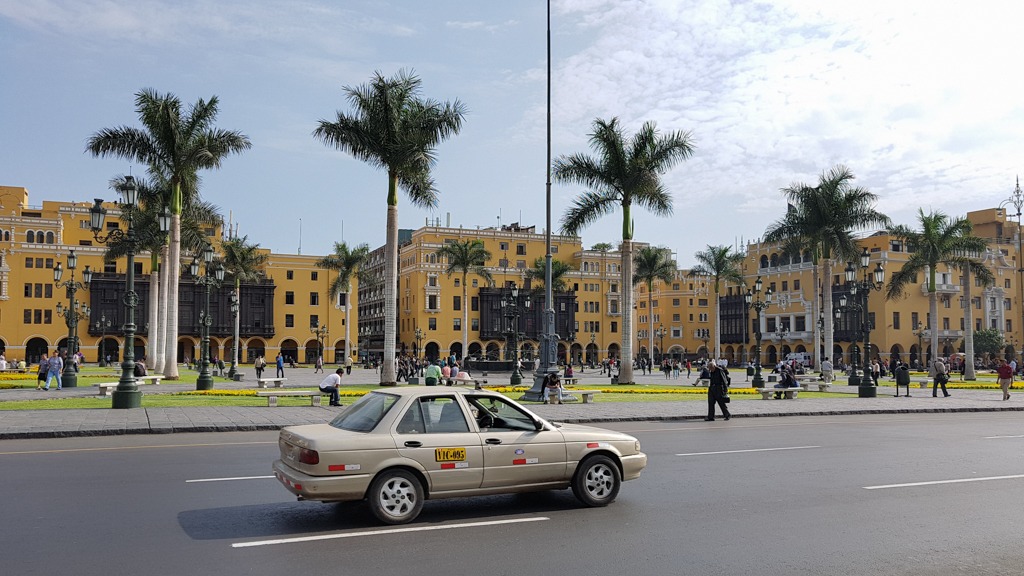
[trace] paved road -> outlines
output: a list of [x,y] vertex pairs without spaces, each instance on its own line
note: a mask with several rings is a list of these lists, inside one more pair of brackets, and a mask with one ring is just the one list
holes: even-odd
[[1019,546],[1024,465],[1024,445],[1018,413],[912,414],[737,419],[730,422],[621,422],[608,425],[638,436],[651,460],[641,479],[624,484],[616,502],[603,509],[582,508],[569,491],[427,502],[422,515],[410,525],[394,528],[378,525],[363,505],[298,502],[270,476],[270,463],[276,456],[276,433],[267,432],[10,440],[0,443],[0,465],[11,496],[4,505],[4,524],[9,533],[4,553],[4,573],[91,576],[210,574],[439,574],[465,576],[520,574],[665,575],[944,575],[999,576],[1024,573],[1024,554]]
[[[95,409],[13,411],[2,410],[2,401],[23,399],[97,396],[95,386],[40,393],[34,389],[0,390],[0,439],[155,433],[272,430],[290,425],[320,422],[330,419],[339,408],[279,407],[144,408],[129,410]],[[1011,411],[1024,411],[1024,394],[1017,393],[1007,402],[1001,401],[1001,391],[953,390],[951,398],[932,398],[929,390],[912,389],[912,398],[894,398],[890,382],[883,381],[876,399],[858,399],[856,387],[837,385],[832,390],[847,393],[844,397],[832,398],[801,397],[794,401],[763,401],[758,397],[747,399],[736,397],[731,407],[736,418],[782,416],[877,413]],[[701,419],[706,415],[706,403],[699,401],[680,402],[627,402],[551,405],[532,405],[531,409],[546,419],[567,422],[604,422]],[[146,395],[195,389],[195,371],[182,371],[185,382],[141,386]],[[324,377],[308,368],[286,369],[289,387],[315,387]],[[350,384],[373,384],[379,380],[375,371],[356,368],[344,381]],[[609,379],[590,371],[579,375],[581,387],[611,386]],[[637,377],[638,383],[691,385],[695,373],[691,379],[667,380],[660,374]],[[229,389],[255,387],[252,373],[247,381],[233,382],[217,377],[215,387]],[[508,374],[490,374],[488,383],[507,382]],[[734,385],[742,385],[743,377],[734,377]],[[730,425],[723,421],[707,425]]]

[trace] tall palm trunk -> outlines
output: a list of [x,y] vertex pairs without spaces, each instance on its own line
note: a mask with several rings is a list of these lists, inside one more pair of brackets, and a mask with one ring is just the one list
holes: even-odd
[[468,308],[469,304],[468,299],[468,293],[466,284],[467,278],[467,274],[463,272],[462,279],[463,292],[462,297],[462,309],[463,313],[462,326],[462,350],[461,354],[463,361],[463,366],[468,353],[468,332],[469,328],[468,323]]
[[233,342],[233,351],[232,362],[234,366],[239,366],[240,346],[239,340],[240,332],[241,300],[240,287],[240,280],[236,276],[235,283],[235,289],[236,299],[238,303],[239,309],[238,313],[234,315]]
[[351,355],[350,332],[351,318],[350,289],[350,288],[346,291],[345,306],[345,319],[344,323],[345,327],[345,347],[344,351],[345,357],[344,362],[347,362]]
[[622,289],[622,352],[619,359],[620,368],[618,379],[619,384],[633,383],[634,379],[632,361],[633,357],[632,344],[634,333],[632,318],[633,300],[633,290],[632,279],[633,273],[632,240],[623,238],[621,249],[621,268],[620,285]]
[[824,257],[822,263],[823,269],[821,281],[821,287],[823,294],[823,307],[825,344],[824,345],[826,357],[833,361],[834,349],[834,325],[833,302],[832,286],[831,282],[832,274],[832,261],[830,257]]
[[159,328],[157,345],[154,349],[157,363],[153,370],[159,373],[163,373],[166,363],[167,321],[168,313],[168,280],[170,267],[168,263],[169,248],[166,242],[161,249],[161,258],[162,264],[159,271],[160,275],[160,291],[158,307],[158,324]]
[[965,358],[964,379],[970,381],[976,380],[976,376],[974,360],[973,323],[972,288],[970,277],[970,267],[965,265],[963,278],[964,298],[964,322],[965,326],[964,337]]
[[818,266],[812,266],[812,285],[814,288],[812,291],[813,298],[812,307],[812,341],[814,344],[814,352],[813,359],[815,368],[820,371],[822,359],[822,344],[821,335],[823,327],[819,325],[818,320],[822,316],[820,300],[817,296],[821,288],[820,277]]
[[155,254],[153,256],[154,265],[151,269],[149,291],[147,342],[147,363],[152,370],[156,371],[154,363],[162,354],[162,349],[159,345],[159,338],[160,328],[158,311],[159,303],[159,267],[155,265],[157,258]]
[[715,322],[714,355],[713,360],[717,362],[721,358],[720,347],[720,336],[721,332],[720,323],[720,302],[718,284],[716,283],[714,292],[715,310]]
[[935,376],[935,367],[934,369],[935,360],[939,357],[938,348],[939,337],[938,336],[938,325],[937,321],[938,317],[937,296],[934,286],[934,282],[930,283],[929,300],[929,309],[930,313],[929,326],[931,333],[931,352],[932,350],[931,360],[928,364],[928,371],[929,377]]
[[382,365],[380,375],[380,384],[384,386],[397,386],[395,367],[396,311],[396,302],[395,298],[397,278],[398,258],[398,250],[397,239],[398,231],[397,178],[391,177],[389,185],[389,196],[387,210],[387,222],[385,254],[384,295],[384,336]]
[[[648,305],[649,325],[648,342],[649,340],[648,355],[652,362],[654,358],[653,351],[653,340],[654,334],[653,327],[654,323],[653,316],[653,283],[648,283],[647,287],[648,289]],[[661,352],[662,356],[664,353],[662,350]]]
[[172,221],[167,263],[168,272],[166,281],[167,291],[166,307],[167,311],[164,376],[165,380],[177,380],[179,377],[176,354],[178,331],[178,302],[180,267],[180,252],[181,218],[180,212],[172,210]]

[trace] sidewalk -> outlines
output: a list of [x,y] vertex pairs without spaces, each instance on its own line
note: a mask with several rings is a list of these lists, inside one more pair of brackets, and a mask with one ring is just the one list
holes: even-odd
[[[3,410],[3,401],[66,397],[97,397],[97,387],[92,386],[42,392],[34,389],[0,390],[0,439],[39,438],[126,434],[274,430],[285,426],[328,421],[340,409],[332,407],[228,407],[109,409]],[[951,390],[951,398],[932,398],[930,389],[911,388],[912,397],[895,397],[891,381],[882,380],[877,398],[857,398],[857,387],[834,385],[832,391],[844,393],[843,397],[814,398],[801,396],[795,401],[778,400],[762,401],[759,396],[735,397],[729,408],[735,418],[781,416],[952,412],[1024,411],[1024,394],[1013,392],[1010,401],[1002,401],[1001,390]],[[626,421],[695,420],[706,417],[707,403],[700,401],[626,402],[552,405],[526,404],[538,415],[553,421],[591,423]],[[145,395],[195,390],[196,372],[183,369],[179,383],[140,386]],[[314,374],[311,368],[285,369],[287,387],[312,387],[318,385],[326,374]],[[661,373],[635,376],[638,383],[689,386],[697,375],[695,371],[690,379],[666,380]],[[246,381],[234,382],[215,377],[216,389],[255,389],[255,380],[250,368],[246,367]],[[355,368],[342,384],[374,384],[380,380],[375,371]],[[590,371],[578,375],[580,388],[611,387],[610,379]],[[491,384],[507,382],[509,374],[489,374],[486,378]],[[733,376],[734,387],[749,386],[741,376]]]

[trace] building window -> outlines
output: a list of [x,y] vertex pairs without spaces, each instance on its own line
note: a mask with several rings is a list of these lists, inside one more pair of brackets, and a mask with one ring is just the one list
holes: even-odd
[[[613,333],[617,333],[618,331],[618,323],[615,321],[611,321],[610,324],[610,332]],[[596,329],[595,332],[597,331]]]
[[551,248],[551,253],[553,254],[557,254],[558,252],[558,246],[556,245],[552,245]]
[[471,321],[471,330],[475,332],[479,332],[480,328],[479,323],[479,318],[472,318]]
[[33,268],[34,266],[34,259],[29,257],[30,258],[26,258],[25,265],[26,268]]
[[294,274],[292,270],[287,270],[286,273],[286,279],[289,280],[293,280],[294,276]]
[[520,269],[524,269],[527,267],[526,262],[525,260],[517,260],[516,264],[516,268]]
[[31,324],[32,312],[30,309],[25,309],[24,312],[24,316],[23,323],[26,324]]
[[341,292],[337,294],[337,306],[342,307],[342,308],[346,307],[347,293]]
[[311,292],[310,295],[310,305],[313,306],[318,306],[319,304],[319,293],[317,292]]
[[33,311],[34,324],[41,324],[42,322],[42,311],[41,309],[37,309]]
[[782,291],[784,292],[788,291],[788,281],[782,281]]
[[294,315],[292,314],[286,314],[285,317],[285,327],[289,328],[293,328],[294,326]]
[[32,289],[33,285],[30,283],[25,283],[24,286],[24,297],[27,298],[32,298]]
[[54,266],[54,261],[52,258],[48,258],[45,262],[45,267],[48,269],[52,269]]
[[893,322],[892,320],[894,330],[899,330],[900,328],[900,313],[898,312],[893,312]]
[[314,314],[309,316],[309,325],[311,328],[314,327],[318,327],[319,325],[319,320],[318,315]]
[[428,275],[427,285],[431,287],[435,287],[438,285],[437,282],[437,276],[435,275]]
[[672,301],[672,303],[673,307],[677,307],[680,306],[680,299],[678,298],[674,298]]
[[611,283],[610,288],[610,292],[613,293],[617,293],[619,292],[617,283]]
[[48,309],[47,309],[45,310],[44,311],[44,324],[51,324],[52,322],[52,311]]
[[479,297],[473,296],[475,297],[471,297],[471,310],[475,312],[480,310],[479,309]]
[[455,278],[454,281],[454,287],[459,287],[461,286],[461,282],[459,278]]
[[312,271],[311,274],[311,281],[317,281],[318,279],[318,271]]
[[454,318],[453,321],[453,330],[460,331],[461,331],[462,328],[461,323],[461,318]]
[[433,318],[428,318],[428,330],[434,331],[437,327],[436,320],[436,318],[431,317]]
[[285,304],[288,305],[294,305],[294,292],[290,291],[286,291],[285,296]]
[[516,255],[526,255],[526,244],[520,243],[521,244],[517,244],[516,253]]
[[509,244],[510,243],[506,242],[502,241],[503,242],[499,242],[499,250],[506,251],[508,250]]
[[1006,289],[1010,289],[1010,281],[1009,279],[1005,279],[1004,282],[1004,288]]
[[438,295],[429,295],[427,298],[427,309],[433,311],[438,311]]
[[453,299],[453,310],[457,311],[461,310],[461,296],[454,296]]

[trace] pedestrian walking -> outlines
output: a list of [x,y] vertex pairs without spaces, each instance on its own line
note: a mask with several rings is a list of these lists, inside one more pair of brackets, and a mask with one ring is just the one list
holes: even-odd
[[933,364],[935,373],[933,383],[933,397],[937,397],[937,393],[938,387],[941,387],[944,397],[949,397],[950,395],[946,389],[946,383],[948,383],[948,370],[945,364],[941,358],[936,358]]
[[1010,398],[1009,390],[1013,380],[1014,371],[1012,366],[1003,359],[999,359],[997,369],[998,381],[1003,393],[1003,400],[1005,401]]
[[317,373],[323,373],[323,360],[322,356],[318,355],[315,362],[315,367],[314,374]]
[[728,393],[729,377],[726,369],[719,367],[715,361],[709,361],[707,367],[708,378],[710,382],[708,389],[708,415],[706,421],[715,421],[715,404],[717,403],[721,410],[725,420],[729,420],[732,417],[726,405],[729,401]]
[[43,390],[43,387],[46,382],[48,371],[48,358],[45,356],[41,356],[37,369],[37,390]]
[[284,358],[281,352],[279,352],[276,358],[276,377],[284,378]]
[[254,362],[254,367],[256,374],[257,379],[261,378],[266,364],[266,362],[263,355],[259,355]]
[[871,376],[874,386],[878,387],[878,379],[879,381],[881,367],[877,356],[872,363],[871,368]]

